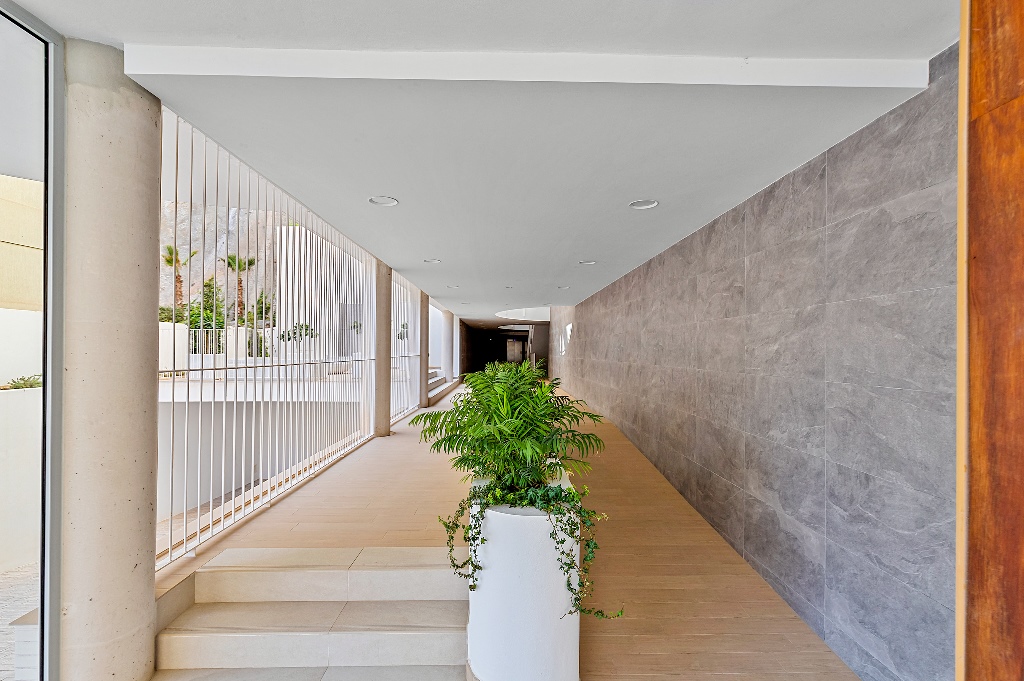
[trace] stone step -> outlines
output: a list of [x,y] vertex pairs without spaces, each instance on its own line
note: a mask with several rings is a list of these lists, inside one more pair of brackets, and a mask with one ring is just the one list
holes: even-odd
[[468,581],[453,574],[446,547],[372,547],[360,548],[238,548],[225,550],[196,572],[195,603],[301,601],[418,601],[468,600]]
[[432,391],[446,383],[445,377],[442,375],[437,375],[439,376],[432,377],[428,379],[428,392]]
[[175,620],[157,637],[157,669],[257,669],[287,667],[323,668],[334,667],[364,667],[465,666],[467,655],[466,627],[468,618],[468,601],[390,601],[223,603],[198,603]]
[[405,667],[377,666],[376,667],[288,668],[212,669],[166,670],[157,672],[151,681],[466,681],[465,666],[409,666]]

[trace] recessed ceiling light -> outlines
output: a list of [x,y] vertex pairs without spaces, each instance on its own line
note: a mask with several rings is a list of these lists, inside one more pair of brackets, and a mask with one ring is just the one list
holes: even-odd
[[441,259],[424,259],[423,262],[425,263],[432,264],[436,264],[441,263]]
[[514,287],[512,286],[505,286],[505,289],[511,289]]
[[388,207],[398,205],[398,200],[392,197],[381,195],[370,197],[368,200],[372,205]]
[[578,264],[583,265],[595,265],[597,261],[591,260],[585,260],[583,261],[578,261]]
[[643,199],[641,200],[636,200],[629,203],[629,207],[635,209],[639,210],[643,210],[653,208],[659,205],[658,200],[648,199]]
[[558,289],[568,289],[571,287],[569,286],[559,286]]

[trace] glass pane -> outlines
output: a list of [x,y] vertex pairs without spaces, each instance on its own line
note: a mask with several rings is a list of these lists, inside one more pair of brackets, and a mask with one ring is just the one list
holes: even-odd
[[43,334],[45,125],[46,45],[0,14],[0,471],[0,631],[0,681],[16,678],[32,678],[38,666],[38,632],[36,612],[39,605],[39,564],[41,533],[42,485],[41,473],[43,418]]

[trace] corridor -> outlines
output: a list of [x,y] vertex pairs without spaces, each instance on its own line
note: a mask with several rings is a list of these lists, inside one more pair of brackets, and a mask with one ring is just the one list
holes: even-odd
[[[593,605],[613,610],[623,605],[625,616],[615,620],[582,619],[581,681],[637,680],[740,681],[854,681],[855,677],[828,647],[673,488],[613,424],[603,424],[596,429],[608,448],[593,459],[594,471],[581,481],[591,490],[591,507],[608,514],[597,535],[601,547],[592,574],[596,583]],[[465,490],[458,474],[451,471],[443,455],[431,454],[405,420],[394,426],[392,437],[374,439],[282,499],[199,548],[196,557],[180,559],[157,574],[158,595],[162,595],[227,548],[333,548],[379,546],[443,546],[446,538],[436,516],[452,512]],[[229,678],[180,672],[159,672],[156,681],[190,681],[197,678]],[[163,603],[165,615],[174,594]]]

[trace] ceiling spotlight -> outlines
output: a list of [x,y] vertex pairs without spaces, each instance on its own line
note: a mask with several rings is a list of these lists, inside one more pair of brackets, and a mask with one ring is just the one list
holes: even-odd
[[558,289],[562,289],[562,290],[571,288],[569,287],[571,286],[559,286]]
[[597,261],[591,260],[586,260],[582,261],[578,261],[578,264],[583,265],[594,265],[598,262]]
[[371,205],[388,207],[398,205],[398,200],[392,197],[381,195],[370,197],[368,200]]
[[629,203],[629,207],[635,209],[639,210],[643,210],[653,208],[659,205],[658,200],[648,199],[643,199],[641,200],[636,200]]
[[468,305],[471,303],[467,302],[462,302],[462,305]]
[[457,289],[460,287],[457,285],[446,285],[446,288],[451,289]]
[[512,286],[505,286],[505,289],[511,289],[514,287]]
[[424,259],[423,262],[425,263],[432,264],[436,264],[441,263],[441,259]]

